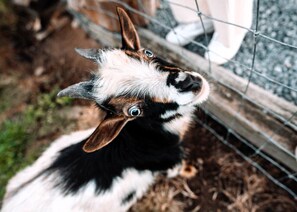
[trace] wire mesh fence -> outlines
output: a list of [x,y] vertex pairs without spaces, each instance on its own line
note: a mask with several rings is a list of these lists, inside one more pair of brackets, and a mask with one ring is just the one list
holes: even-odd
[[[297,174],[296,170],[288,168],[281,162],[266,154],[264,150],[267,145],[273,145],[279,151],[296,160],[296,155],[292,150],[279,143],[277,138],[282,129],[278,129],[272,133],[267,134],[263,133],[267,141],[258,146],[250,143],[248,137],[244,137],[234,130],[234,126],[238,124],[237,120],[247,102],[255,105],[261,109],[263,113],[269,114],[276,118],[284,127],[288,127],[296,132],[297,130],[297,108],[295,104],[297,103],[297,63],[291,55],[289,61],[274,65],[280,70],[276,76],[271,75],[261,69],[261,65],[262,55],[266,53],[261,45],[259,53],[259,44],[263,45],[262,39],[268,44],[273,43],[272,48],[288,49],[291,53],[297,50],[297,44],[293,38],[288,40],[273,34],[266,33],[261,30],[263,24],[261,21],[264,1],[258,0],[254,1],[254,22],[251,28],[247,28],[234,23],[227,22],[210,16],[203,13],[200,9],[199,1],[195,0],[196,9],[191,8],[186,5],[173,2],[169,0],[162,0],[156,16],[151,15],[147,10],[147,7],[142,0],[137,1],[138,5],[137,9],[124,1],[112,0],[110,1],[120,5],[128,11],[141,17],[150,23],[148,28],[162,37],[170,30],[172,30],[176,24],[170,11],[169,6],[170,4],[187,9],[189,13],[194,13],[198,16],[204,31],[203,35],[196,39],[191,40],[189,44],[185,48],[197,53],[206,52],[206,54],[210,51],[207,46],[210,40],[211,36],[206,32],[203,21],[206,17],[214,22],[218,22],[240,28],[248,31],[248,34],[242,45],[241,50],[243,52],[248,48],[248,58],[245,58],[246,54],[230,59],[224,58],[224,55],[220,55],[213,51],[214,54],[229,61],[225,67],[246,79],[246,83],[240,89],[217,78],[215,80],[235,92],[240,96],[239,107],[236,108],[235,114],[227,126],[207,108],[203,108],[206,114],[219,123],[225,126],[227,133],[223,135],[219,133],[210,125],[206,121],[197,120],[197,122],[203,126],[219,139],[222,143],[228,146],[277,185],[284,189],[297,200]],[[260,97],[257,100],[249,95],[250,88],[253,83],[258,84],[264,88],[269,90],[289,101],[293,108],[285,115],[277,112],[261,102]],[[94,5],[81,4],[79,7],[98,13],[104,14],[112,19],[117,19],[116,15],[98,6],[99,1],[94,1]],[[263,164],[258,162],[257,157],[261,157],[265,161],[279,169],[284,174],[280,177],[270,172]],[[233,136],[244,145],[251,149],[252,153],[247,154],[231,141]],[[208,77],[213,78],[213,71],[214,65],[208,60]],[[295,149],[297,145],[297,140],[292,139],[290,145]],[[268,61],[275,63],[274,57],[269,57]],[[80,16],[76,16],[82,22],[89,24],[88,22],[82,20]],[[289,76],[284,80],[281,76],[286,74]],[[292,184],[285,183],[285,179],[289,179]],[[289,28],[283,27],[278,30],[289,30]],[[286,53],[279,57],[286,59]],[[281,70],[289,70],[289,74]],[[273,24],[270,21],[265,24]],[[291,23],[283,23],[291,26]],[[237,70],[243,70],[240,74]],[[275,92],[280,89],[282,92]],[[290,95],[281,95],[285,93]],[[183,33],[178,36],[183,36]],[[288,135],[283,134],[284,137]]]

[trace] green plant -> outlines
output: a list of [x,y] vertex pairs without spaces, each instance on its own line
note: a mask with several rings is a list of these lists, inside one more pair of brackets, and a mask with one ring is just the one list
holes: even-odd
[[4,189],[7,182],[10,177],[17,171],[27,165],[27,162],[23,160],[24,156],[24,152],[26,147],[27,142],[30,141],[30,135],[26,129],[33,122],[22,118],[18,118],[14,120],[8,120],[3,123],[0,128],[1,133],[0,134],[0,165],[1,169],[0,178],[0,197],[2,197],[4,193]]
[[5,1],[1,0],[0,3],[0,12],[5,11],[6,7],[5,5]]
[[6,0],[0,0],[0,14],[3,13],[7,13],[8,11],[8,1]]
[[[62,122],[61,118],[57,114],[57,109],[62,106],[67,106],[73,101],[69,98],[61,98],[57,99],[56,96],[58,88],[54,88],[52,92],[40,95],[34,104],[28,105],[23,113],[17,115],[9,120],[5,120],[0,126],[0,200],[3,197],[5,190],[4,190],[8,180],[18,171],[33,162],[45,146],[37,146],[39,147],[37,151],[27,151],[28,146],[30,146],[40,137],[48,135],[55,130],[58,124]],[[8,104],[7,102],[0,104]]]

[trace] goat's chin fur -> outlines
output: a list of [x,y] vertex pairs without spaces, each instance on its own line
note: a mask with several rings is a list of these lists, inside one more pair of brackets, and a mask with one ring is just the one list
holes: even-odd
[[[4,199],[3,212],[16,212],[20,211],[24,212],[41,211],[71,211],[75,212],[88,211],[126,211],[136,200],[142,196],[147,189],[154,181],[155,174],[150,171],[140,171],[130,168],[124,170],[121,177],[114,177],[111,187],[107,190],[101,193],[96,192],[96,186],[93,179],[79,189],[78,195],[66,195],[62,190],[57,188],[56,185],[61,178],[59,172],[53,172],[46,176],[44,175],[37,177],[41,171],[47,169],[52,161],[58,157],[60,151],[68,146],[78,143],[85,139],[92,133],[94,129],[77,132],[60,138],[53,143],[34,164],[26,168],[11,179],[7,187],[7,191]],[[126,197],[131,193],[131,199],[127,199],[127,202],[123,202]]]

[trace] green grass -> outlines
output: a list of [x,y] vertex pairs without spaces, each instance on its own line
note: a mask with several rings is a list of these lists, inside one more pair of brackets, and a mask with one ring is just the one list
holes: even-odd
[[0,14],[3,13],[7,13],[9,11],[8,4],[8,0],[0,0]]
[[23,125],[23,121],[18,122],[17,119],[13,121],[7,121],[3,123],[0,129],[1,132],[0,137],[0,167],[1,171],[0,178],[0,198],[2,198],[4,191],[5,186],[9,178],[20,169],[24,167],[28,162],[23,160],[24,158],[24,152],[26,144],[30,139],[30,136]]
[[[27,147],[31,145],[36,141],[38,137],[49,135],[54,130],[58,130],[53,126],[56,126],[63,121],[60,117],[58,117],[56,112],[59,107],[69,105],[72,101],[68,98],[62,98],[56,99],[57,87],[51,93],[43,94],[39,97],[37,99],[35,103],[27,106],[24,112],[15,116],[10,120],[6,120],[0,124],[0,199],[2,199],[5,191],[5,187],[9,179],[18,171],[33,162],[43,149],[40,146],[38,150],[32,151],[28,151]],[[0,104],[5,104],[5,108],[7,108],[8,102],[4,102]]]
[[2,0],[0,2],[0,12],[5,12],[6,10],[6,2]]

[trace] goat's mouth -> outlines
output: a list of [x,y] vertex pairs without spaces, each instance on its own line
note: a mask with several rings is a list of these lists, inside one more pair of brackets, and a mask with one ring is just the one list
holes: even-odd
[[205,102],[208,98],[210,91],[210,87],[207,81],[205,79],[202,85],[200,90],[198,91],[192,91],[192,92],[194,95],[193,99],[190,101],[186,103],[182,104],[179,105],[181,106],[187,106],[185,107],[192,106],[197,106]]
[[190,74],[200,80],[196,80],[199,82],[199,89],[195,88],[196,89],[192,89],[193,94],[195,95],[193,99],[188,105],[197,105],[201,104],[207,100],[210,92],[210,88],[209,84],[205,78],[200,74],[196,72],[192,72],[188,74]]
[[202,84],[201,88],[198,92],[198,93],[190,104],[191,105],[197,105],[201,104],[207,100],[210,92],[210,87],[208,82],[204,79],[202,79]]

